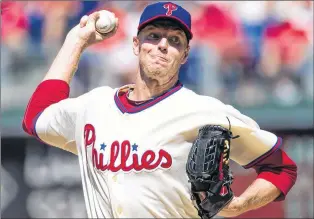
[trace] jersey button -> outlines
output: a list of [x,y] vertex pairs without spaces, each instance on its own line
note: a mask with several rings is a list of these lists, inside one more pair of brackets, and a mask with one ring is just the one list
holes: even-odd
[[122,214],[123,210],[121,206],[119,205],[117,209],[117,212],[119,215]]
[[113,181],[116,182],[117,182],[117,175],[114,175],[112,178]]

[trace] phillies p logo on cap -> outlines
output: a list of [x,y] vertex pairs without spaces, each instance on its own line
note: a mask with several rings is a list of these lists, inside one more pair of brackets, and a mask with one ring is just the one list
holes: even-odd
[[167,3],[162,6],[166,9],[167,9],[166,15],[171,16],[173,11],[177,10],[178,9],[177,5],[176,5],[172,3]]
[[171,2],[156,2],[147,6],[143,11],[139,21],[138,30],[139,31],[145,27],[147,25],[155,20],[163,18],[164,19],[170,19],[176,21],[181,26],[185,33],[188,39],[192,39],[193,35],[191,29],[191,16],[189,12],[179,5],[175,4]]

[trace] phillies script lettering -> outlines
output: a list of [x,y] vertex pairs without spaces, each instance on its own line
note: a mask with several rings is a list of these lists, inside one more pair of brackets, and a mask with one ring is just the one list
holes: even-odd
[[148,170],[153,170],[158,168],[162,168],[167,169],[171,167],[172,163],[172,158],[169,153],[162,149],[159,150],[157,154],[154,150],[147,150],[141,155],[137,154],[137,152],[131,152],[131,146],[130,141],[126,140],[121,143],[117,141],[112,142],[110,149],[110,156],[109,161],[105,162],[104,154],[99,150],[95,148],[96,135],[94,126],[90,124],[86,124],[84,130],[84,138],[85,148],[92,147],[92,158],[93,166],[102,171],[108,170],[114,172],[116,172],[120,170],[128,172],[133,170],[137,171]]

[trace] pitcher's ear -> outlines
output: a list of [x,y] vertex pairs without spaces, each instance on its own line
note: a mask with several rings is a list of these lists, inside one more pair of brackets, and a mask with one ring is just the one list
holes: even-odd
[[188,58],[189,53],[190,49],[190,46],[188,45],[184,53],[184,54],[181,64],[185,64]]
[[134,36],[133,39],[133,51],[136,56],[140,55],[139,54],[140,46],[139,40],[137,36]]

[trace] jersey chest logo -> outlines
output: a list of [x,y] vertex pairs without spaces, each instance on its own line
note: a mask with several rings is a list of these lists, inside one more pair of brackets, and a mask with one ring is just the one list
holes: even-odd
[[[113,172],[117,172],[121,170],[126,172],[133,171],[139,172],[140,171],[151,171],[159,168],[168,169],[172,166],[172,158],[170,154],[165,150],[161,149],[157,152],[151,150],[147,150],[140,154],[137,151],[139,146],[135,143],[131,145],[130,140],[125,140],[121,142],[117,141],[113,141],[109,146],[104,143],[100,144],[100,149],[95,149],[96,135],[94,126],[90,124],[86,124],[84,128],[84,144],[86,148],[92,147],[92,158],[93,166],[97,169],[103,171],[107,170]],[[109,157],[105,159],[104,154],[105,150],[109,150]]]

